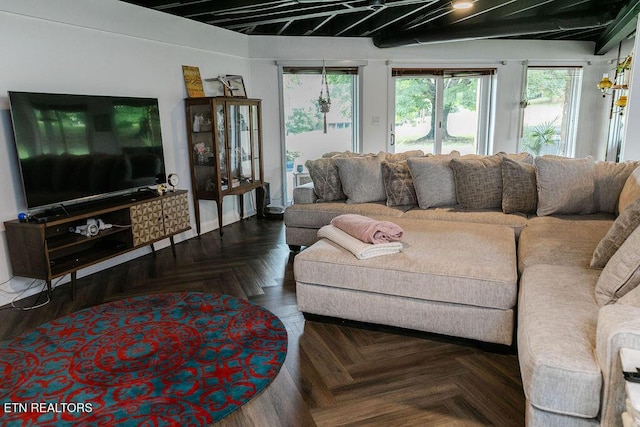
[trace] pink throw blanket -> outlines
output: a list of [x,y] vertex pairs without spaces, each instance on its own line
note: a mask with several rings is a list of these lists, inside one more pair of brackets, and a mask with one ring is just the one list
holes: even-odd
[[364,216],[356,214],[343,214],[332,219],[331,224],[336,227],[354,237],[361,240],[366,243],[378,244],[392,242],[401,240],[403,235],[403,231],[401,227],[389,221],[380,221]]

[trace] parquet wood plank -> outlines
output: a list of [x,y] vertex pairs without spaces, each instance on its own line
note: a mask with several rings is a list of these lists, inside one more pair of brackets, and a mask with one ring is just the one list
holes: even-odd
[[[166,292],[191,291],[221,293],[248,299],[269,309],[283,321],[289,335],[289,350],[280,374],[264,392],[217,425],[224,427],[389,426],[524,426],[524,399],[517,359],[514,354],[495,354],[457,340],[423,334],[410,334],[385,328],[361,327],[338,321],[331,323],[306,320],[297,309],[292,255],[285,243],[283,222],[258,220],[254,218],[227,226],[222,240],[216,231],[177,244],[175,259],[170,248],[166,247],[117,266],[78,279],[76,301],[70,301],[70,285],[57,286],[48,305],[33,311],[0,310],[0,339],[8,339],[53,319],[87,307],[132,296]],[[23,306],[35,303],[33,297],[19,302]]]

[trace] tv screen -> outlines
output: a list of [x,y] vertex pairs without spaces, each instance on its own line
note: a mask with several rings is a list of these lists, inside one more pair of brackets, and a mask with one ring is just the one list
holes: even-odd
[[10,108],[21,175],[28,209],[32,211],[57,205],[66,205],[89,199],[130,191],[165,182],[165,169],[157,99],[22,92],[9,92]]

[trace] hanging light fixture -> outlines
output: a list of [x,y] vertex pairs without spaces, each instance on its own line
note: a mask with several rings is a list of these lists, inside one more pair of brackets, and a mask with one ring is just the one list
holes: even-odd
[[601,81],[597,84],[597,88],[601,91],[603,98],[608,94],[609,90],[613,87],[613,83],[609,79],[608,73],[604,73]]
[[324,117],[324,133],[327,133],[327,119],[326,114],[330,111],[331,103],[325,65],[324,61],[323,59],[322,76],[321,87],[320,94],[318,98],[318,106],[320,110]]
[[627,105],[627,96],[623,95],[622,95],[615,101],[615,105],[619,108],[619,114],[622,116],[624,113],[624,109]]

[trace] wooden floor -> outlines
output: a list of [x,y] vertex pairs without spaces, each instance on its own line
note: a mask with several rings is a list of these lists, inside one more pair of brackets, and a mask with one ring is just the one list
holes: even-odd
[[[69,284],[54,289],[52,302],[39,309],[25,312],[12,309],[0,310],[0,340],[6,340],[43,323],[83,308],[122,298],[153,293],[191,291],[222,293],[248,299],[266,307],[282,319],[289,333],[289,349],[285,364],[276,379],[263,393],[218,424],[224,426],[475,426],[483,425],[524,426],[524,399],[516,355],[483,351],[474,344],[425,335],[416,336],[315,321],[306,321],[296,308],[295,285],[292,269],[293,258],[284,241],[283,222],[252,219],[225,227],[224,239],[215,231],[178,244],[176,259],[168,248],[78,280],[76,302],[71,301]],[[30,299],[19,302],[24,305],[34,302]]]

